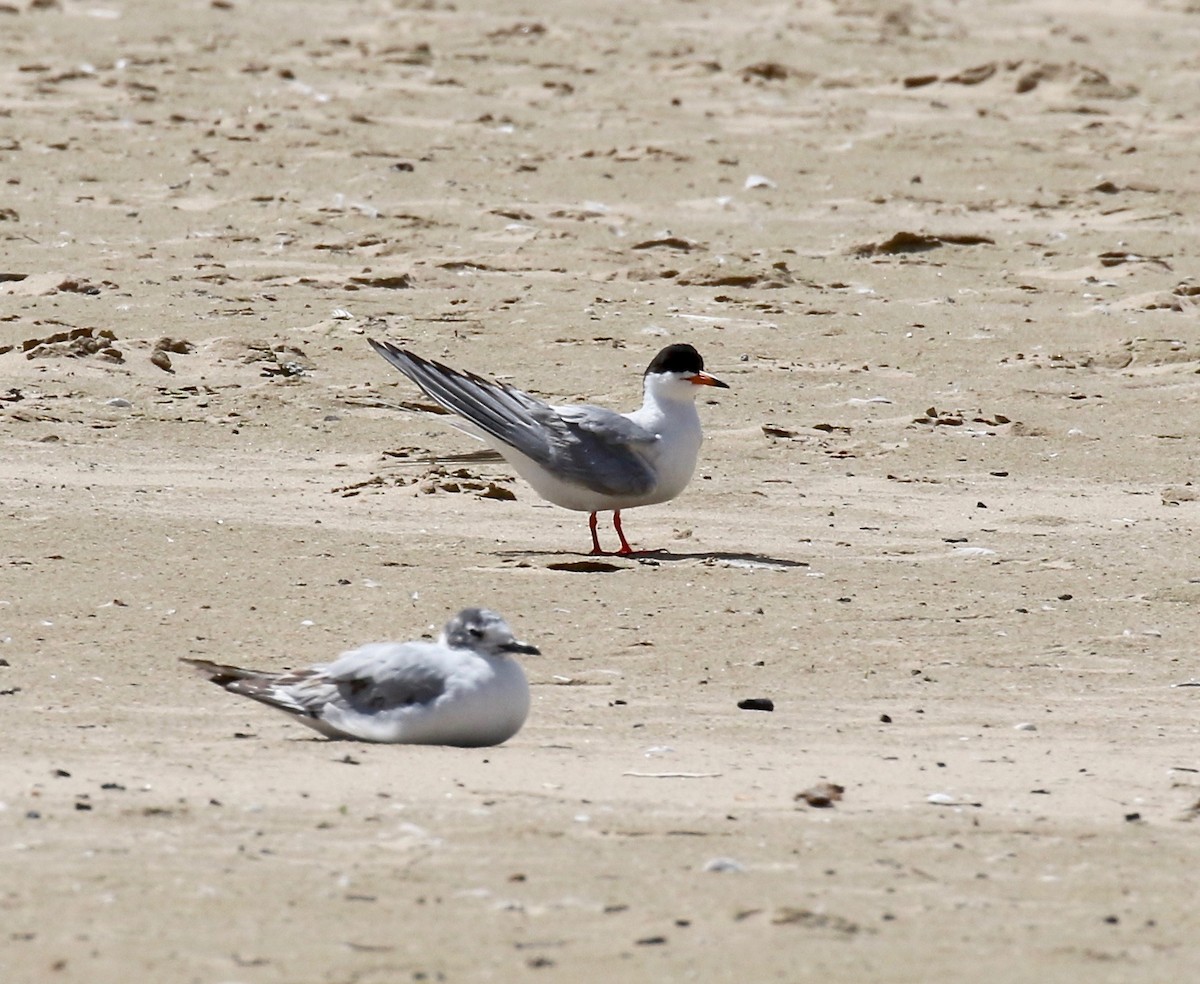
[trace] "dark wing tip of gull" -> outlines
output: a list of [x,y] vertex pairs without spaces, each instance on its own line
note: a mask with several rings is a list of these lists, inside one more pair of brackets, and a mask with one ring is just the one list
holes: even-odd
[[191,666],[203,677],[220,686],[225,686],[235,681],[261,675],[258,671],[251,670],[200,658],[180,657],[181,661]]

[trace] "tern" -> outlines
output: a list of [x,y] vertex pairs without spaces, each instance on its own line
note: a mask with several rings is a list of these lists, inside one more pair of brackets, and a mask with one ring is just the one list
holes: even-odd
[[491,610],[468,607],[449,620],[437,641],[375,642],[344,653],[330,663],[284,672],[250,670],[200,659],[183,658],[211,682],[284,712],[329,738],[388,743],[429,744],[476,747],[500,744],[517,733],[526,720],[530,704],[530,691],[524,671],[512,653],[540,654],[536,647],[517,640],[503,618]]
[[492,446],[543,499],[565,508],[588,513],[594,555],[604,554],[597,535],[597,513],[611,510],[622,556],[633,552],[622,530],[621,513],[623,509],[665,502],[679,495],[692,478],[703,437],[695,402],[700,386],[729,388],[727,384],[705,372],[703,359],[691,344],[672,344],[662,349],[649,364],[643,376],[644,404],[634,412],[620,413],[593,405],[552,405],[508,384],[493,382],[469,372],[461,372],[388,343],[368,339],[376,352],[410,379],[435,402],[458,417],[453,425]]

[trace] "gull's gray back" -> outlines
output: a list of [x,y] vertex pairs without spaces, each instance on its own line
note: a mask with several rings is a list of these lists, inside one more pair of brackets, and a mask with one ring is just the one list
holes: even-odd
[[402,643],[373,643],[345,653],[327,667],[326,674],[337,684],[340,695],[350,705],[365,712],[377,711],[391,707],[430,703],[445,692],[452,666],[445,648],[435,643],[417,641]]

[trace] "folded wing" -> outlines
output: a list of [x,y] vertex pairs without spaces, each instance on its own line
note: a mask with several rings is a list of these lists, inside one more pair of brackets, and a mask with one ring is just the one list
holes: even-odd
[[658,436],[612,410],[591,406],[552,406],[516,388],[497,383],[432,362],[389,344],[369,340],[375,351],[419,386],[429,397],[498,442],[502,454],[507,446],[552,472],[558,479],[611,495],[642,495],[653,489],[656,478],[639,451],[656,443]]
[[201,659],[184,658],[212,682],[230,692],[242,695],[284,711],[310,717],[319,717],[323,707],[337,695],[337,687],[324,675],[322,666],[279,673],[253,670]]
[[325,669],[324,676],[336,686],[340,703],[350,710],[365,714],[370,714],[401,707],[431,703],[445,692],[450,669],[444,665],[444,649],[421,641],[408,643],[373,643],[343,654]]

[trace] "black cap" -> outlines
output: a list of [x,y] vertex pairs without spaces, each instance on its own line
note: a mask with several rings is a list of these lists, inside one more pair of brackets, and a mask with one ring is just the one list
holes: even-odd
[[651,362],[645,371],[645,375],[656,373],[685,372],[695,373],[703,371],[704,365],[703,359],[699,353],[692,345],[684,343],[676,343],[663,348]]

